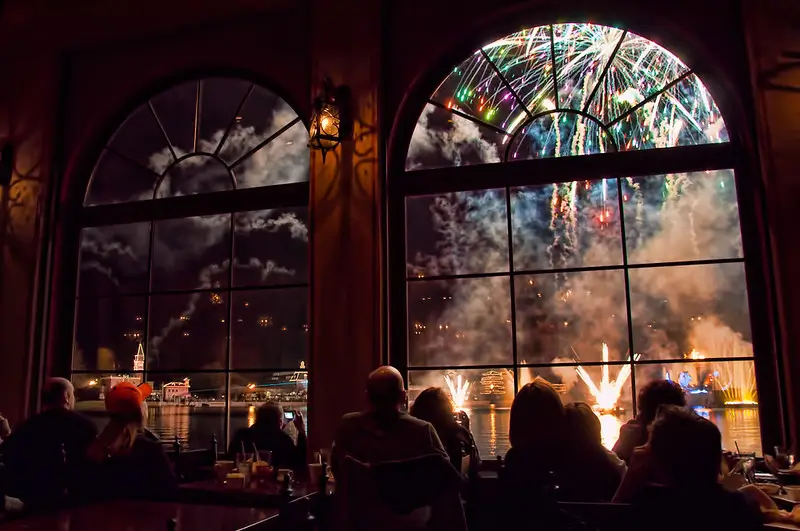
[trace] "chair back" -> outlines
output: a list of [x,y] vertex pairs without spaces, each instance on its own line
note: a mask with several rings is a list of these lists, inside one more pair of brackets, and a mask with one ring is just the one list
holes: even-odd
[[[346,523],[346,528],[361,531],[379,529],[387,531],[399,530],[432,529],[431,522],[449,520],[447,529],[457,530],[463,526],[463,515],[459,495],[460,477],[443,455],[435,454],[407,460],[371,464],[363,463],[349,456],[345,458],[342,473],[337,477],[336,504],[337,522]],[[448,507],[453,513],[449,516],[443,516],[442,507]],[[448,495],[456,504],[447,504]]]
[[212,438],[210,448],[187,450],[183,449],[176,436],[172,451],[168,453],[168,457],[172,462],[176,477],[182,483],[198,481],[211,478],[213,475],[213,467],[217,460],[216,441],[215,434]]
[[606,503],[564,502],[559,502],[558,505],[561,510],[585,523],[587,528],[598,531],[625,531],[630,522],[632,506],[628,504]]

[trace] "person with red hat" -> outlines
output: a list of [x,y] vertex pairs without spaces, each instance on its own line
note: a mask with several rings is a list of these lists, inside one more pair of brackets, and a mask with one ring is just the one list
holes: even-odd
[[110,418],[106,427],[90,446],[88,452],[89,457],[99,465],[98,497],[168,499],[176,493],[177,479],[160,441],[147,432],[143,425],[147,414],[145,400],[152,392],[151,386],[145,383],[138,386],[128,382],[121,382],[114,387],[106,394],[105,405]]

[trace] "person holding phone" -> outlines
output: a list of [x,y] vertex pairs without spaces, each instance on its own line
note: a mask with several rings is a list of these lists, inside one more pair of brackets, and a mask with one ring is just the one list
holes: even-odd
[[[240,429],[234,434],[228,452],[231,459],[235,459],[237,452],[241,452],[243,446],[246,452],[252,452],[254,447],[261,451],[271,451],[271,465],[276,468],[292,469],[296,472],[303,472],[306,464],[306,436],[303,415],[296,411],[285,410],[278,403],[268,402],[259,406],[256,410],[255,421],[252,426]],[[284,430],[289,424],[293,425],[297,432],[297,442]]]

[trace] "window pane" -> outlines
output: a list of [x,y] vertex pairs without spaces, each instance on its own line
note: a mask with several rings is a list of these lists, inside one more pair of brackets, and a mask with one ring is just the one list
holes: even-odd
[[306,208],[288,208],[242,212],[235,214],[235,255],[234,286],[248,286],[308,283],[308,225]]
[[409,371],[409,402],[411,406],[420,392],[429,387],[442,387],[453,397],[457,409],[465,411],[470,419],[470,429],[483,459],[491,458],[498,455],[505,455],[509,447],[508,438],[510,415],[509,411],[514,395],[514,373],[507,369],[482,369],[477,370],[425,371]]
[[613,120],[688,71],[688,67],[669,51],[658,46],[654,46],[652,42],[628,31],[625,36],[617,53],[593,101],[594,112],[606,123]]
[[613,126],[611,130],[621,151],[728,142],[728,133],[720,112],[711,96],[699,77],[693,74],[662,93],[656,98]]
[[618,209],[617,179],[594,180],[518,188],[512,190],[511,201],[514,244],[514,270],[535,270],[622,264],[622,251]]
[[701,265],[636,269],[629,271],[635,351],[641,355],[643,360],[668,359],[681,359],[695,350],[707,357],[751,357],[753,352],[744,266],[740,263]]
[[160,437],[163,444],[172,444],[176,437],[187,449],[206,449],[211,447],[212,436],[216,436],[219,450],[223,450],[225,438],[225,383],[226,375],[222,373],[176,373],[172,374],[147,374],[154,391],[148,402],[148,412],[147,427]]
[[101,296],[135,292],[142,293],[147,291],[150,223],[135,223],[132,224],[85,228],[81,230],[79,267],[80,271],[79,282],[79,296]]
[[[243,372],[230,374],[231,412],[230,426],[232,437],[237,430],[251,426],[255,421],[256,408],[261,404],[267,402],[275,402],[281,405],[286,411],[299,411],[305,418],[306,433],[308,425],[307,406],[308,375],[305,370],[280,372]],[[285,429],[292,435],[296,435],[296,430],[288,424]]]
[[197,292],[188,294],[166,295],[153,295],[151,299],[150,349],[147,353],[147,370],[205,369],[224,369],[227,350],[228,314],[227,292]]
[[168,143],[147,103],[139,107],[120,127],[115,133],[108,144],[110,148],[142,165],[155,171],[161,173],[158,169],[164,167],[164,160],[171,157]]
[[734,258],[743,257],[734,173],[731,169],[719,171],[662,175],[637,178],[629,178],[622,181],[628,261],[633,264],[658,262]]
[[155,186],[160,176],[158,172],[146,166],[142,166],[109,150],[104,150],[94,169],[84,203],[85,206],[126,202],[152,199]]
[[156,222],[153,263],[153,291],[178,290],[227,287],[229,283],[229,275],[228,271],[230,255],[231,220],[230,215],[211,215],[169,220]]
[[441,366],[507,364],[512,363],[511,326],[509,280],[505,277],[490,278],[408,282],[409,362],[410,366]]
[[520,160],[540,158],[562,157],[605,153],[615,151],[612,139],[605,131],[600,122],[587,117],[581,114],[570,112],[554,112],[539,117],[532,122],[526,124],[511,142],[509,150],[509,160]]
[[629,355],[624,273],[620,271],[591,271],[560,274],[547,274],[519,276],[515,278],[518,357],[521,363],[560,363],[576,361],[603,361],[604,345],[608,345],[607,360],[625,360]]
[[508,136],[491,128],[453,114],[447,110],[428,104],[425,108],[417,123],[410,142],[406,163],[406,170],[416,170],[499,162],[504,159]]
[[[574,24],[553,24],[553,34],[559,90],[559,105],[563,108],[583,109],[596,83],[600,82],[604,67],[616,45],[623,35],[623,31],[613,27],[582,23]],[[647,44],[655,47],[652,42]]]
[[[275,112],[278,119],[289,118],[297,120],[294,124],[257,151],[246,158],[234,168],[238,188],[250,188],[308,181],[310,160],[308,143],[309,139],[308,132],[305,126],[287,105]],[[220,153],[221,156],[236,154],[243,156],[248,148],[258,144],[260,136],[253,137],[250,128],[242,130],[234,130],[225,145],[227,150]],[[241,147],[234,150],[230,148],[232,142],[238,142]],[[230,165],[235,163],[229,160]]]
[[76,301],[76,311],[72,366],[74,370],[129,371],[134,369],[134,358],[138,352],[140,343],[144,341],[145,327],[144,317],[146,313],[147,303],[146,297],[131,297],[125,297],[92,299],[84,298]]
[[226,166],[214,157],[202,155],[188,157],[169,167],[163,179],[156,190],[156,198],[162,198],[216,192],[230,190],[234,187],[232,175]]
[[460,192],[431,196],[414,197],[406,199],[407,249],[407,274],[412,277],[499,272],[509,271],[506,205],[504,190],[496,189],[473,192]]
[[291,288],[233,292],[232,366],[236,368],[258,368],[262,367],[296,369],[308,362],[308,288]]
[[630,375],[630,365],[624,365],[536,367],[519,369],[519,377],[520,387],[532,381],[537,377],[541,377],[555,386],[565,404],[576,402],[583,402],[591,405],[600,421],[602,444],[611,450],[618,439],[620,427],[634,416]]
[[198,81],[192,81],[171,88],[157,95],[151,99],[151,103],[160,122],[169,138],[174,150],[179,157],[194,150],[194,133],[197,97]]
[[682,362],[650,365],[640,365],[636,370],[636,383],[637,389],[656,379],[668,378],[679,383],[685,390],[688,404],[699,414],[715,423],[721,432],[723,448],[735,452],[737,442],[742,452],[755,452],[760,455],[762,451],[754,363],[750,361],[734,361],[710,362],[686,360]]
[[236,113],[252,85],[249,81],[227,78],[212,78],[202,80],[202,102],[200,120],[200,133],[199,150],[209,153],[214,153],[229,125],[239,123]]

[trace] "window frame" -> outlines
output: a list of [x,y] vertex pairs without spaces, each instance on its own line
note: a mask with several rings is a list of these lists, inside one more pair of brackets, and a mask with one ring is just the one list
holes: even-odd
[[[301,182],[245,188],[237,188],[207,193],[85,206],[85,201],[95,166],[115,133],[136,110],[159,95],[183,84],[215,78],[238,79],[251,84],[247,97],[257,87],[265,89],[284,101],[297,115],[292,124],[300,123],[308,131],[307,112],[281,87],[250,72],[236,69],[223,68],[185,73],[165,78],[129,100],[92,138],[90,147],[79,151],[78,161],[62,179],[61,201],[53,194],[53,225],[52,260],[45,271],[49,291],[43,294],[45,313],[42,318],[42,375],[58,375],[70,379],[73,374],[106,374],[113,371],[95,369],[87,370],[73,369],[76,304],[80,297],[78,289],[81,229],[139,222],[149,222],[151,243],[148,255],[148,279],[153,265],[152,242],[155,224],[159,221],[209,215],[231,215],[230,254],[234,256],[236,214],[249,211],[282,208],[303,208],[308,210],[308,277],[304,282],[281,285],[251,286],[236,287],[231,281],[228,286],[219,290],[231,295],[239,291],[261,291],[301,286],[307,290],[308,354],[310,358],[313,347],[313,335],[310,331],[312,315],[312,240],[310,202],[310,178]],[[230,377],[234,374],[288,372],[288,368],[262,367],[235,368],[230,362],[233,303],[228,303],[225,365],[224,369],[179,369],[148,370],[145,362],[144,378],[151,374],[221,374],[225,379],[224,428],[217,438],[226,448],[231,436]],[[159,294],[178,294],[196,290],[154,290],[148,285],[143,346],[149,350],[151,298]],[[232,280],[234,268],[229,266],[229,274]],[[131,294],[120,294],[115,297],[125,297]],[[281,135],[272,135],[271,141]]]
[[[588,179],[633,177],[730,169],[734,173],[738,203],[743,257],[732,261],[744,263],[757,387],[762,450],[771,450],[776,445],[785,446],[789,440],[785,395],[781,383],[782,365],[775,290],[768,232],[766,228],[764,191],[756,161],[747,154],[754,146],[752,124],[741,116],[751,111],[729,96],[723,73],[694,67],[701,52],[696,53],[658,36],[654,41],[683,59],[689,69],[679,79],[695,73],[714,95],[728,130],[729,142],[565,157],[518,160],[431,169],[406,170],[406,160],[412,135],[418,119],[439,85],[458,63],[488,42],[519,30],[522,26],[518,17],[512,22],[496,26],[493,31],[464,40],[461,45],[443,57],[421,77],[402,105],[390,142],[390,157],[387,179],[387,239],[385,248],[387,268],[387,361],[399,369],[406,379],[413,370],[461,369],[453,366],[409,367],[406,247],[406,198],[461,191],[496,189],[553,184]],[[511,294],[513,365],[468,365],[463,368],[510,368],[514,373],[515,394],[519,386],[519,369],[550,364],[519,364],[517,357],[516,318],[512,283]],[[600,18],[592,23],[610,25],[651,39],[650,33],[637,31],[636,24]],[[529,28],[557,23],[553,17],[524,24]],[[493,276],[512,277],[521,273],[513,269]],[[634,268],[626,264],[612,267],[626,273]],[[681,261],[657,264],[657,266],[684,265]],[[474,118],[463,113],[453,113],[475,122]],[[631,384],[635,390],[635,371],[631,372]],[[585,21],[585,17],[578,16],[569,22]],[[638,361],[635,366],[645,366],[647,362]],[[608,365],[620,365],[627,362],[619,361]],[[707,260],[712,264],[726,260]],[[704,261],[692,261],[687,263],[700,264]],[[634,332],[628,327],[629,339]],[[589,362],[582,365],[602,364]]]

